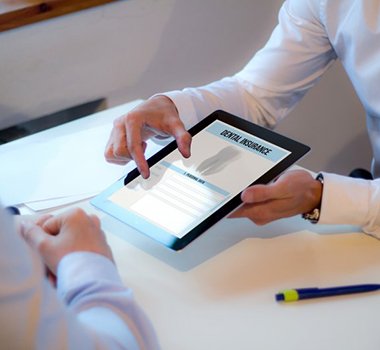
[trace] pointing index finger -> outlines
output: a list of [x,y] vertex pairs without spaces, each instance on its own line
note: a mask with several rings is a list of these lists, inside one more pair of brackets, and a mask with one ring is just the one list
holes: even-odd
[[135,124],[126,129],[127,137],[127,141],[129,152],[134,160],[138,169],[140,173],[145,179],[149,177],[150,173],[148,164],[145,158],[144,153],[147,144],[143,141],[141,133],[142,133],[142,124],[136,125]]

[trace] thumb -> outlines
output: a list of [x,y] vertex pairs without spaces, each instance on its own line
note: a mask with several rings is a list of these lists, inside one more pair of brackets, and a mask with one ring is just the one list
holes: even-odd
[[268,185],[256,185],[249,187],[243,191],[242,195],[241,197],[243,202],[248,204],[259,203],[267,201],[276,198],[277,196],[275,195],[276,191],[275,184],[270,184]]
[[43,243],[50,239],[50,236],[39,226],[30,222],[23,222],[21,225],[21,234],[27,243],[38,251],[40,251],[41,247]]

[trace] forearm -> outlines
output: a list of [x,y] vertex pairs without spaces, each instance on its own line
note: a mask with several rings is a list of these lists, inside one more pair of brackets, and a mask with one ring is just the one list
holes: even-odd
[[276,123],[290,112],[311,87],[315,85],[321,76],[335,59],[336,55],[328,39],[323,24],[318,21],[318,15],[315,9],[311,10],[305,1],[286,1],[281,9],[279,16],[279,23],[266,44],[250,61],[242,70],[235,75],[198,88],[189,88],[179,91],[166,93],[176,105],[180,115],[187,128],[217,109],[222,109],[267,127],[273,127]]
[[[254,89],[255,93],[249,93],[245,82],[235,76],[223,78],[219,81],[214,82],[207,85],[195,88],[186,88],[181,91],[173,91],[165,93],[174,103],[178,110],[180,116],[187,129],[214,111],[220,109],[242,117],[253,122],[269,127],[273,127],[276,122],[276,114],[274,109],[270,110],[263,105],[265,92],[250,85],[250,90]],[[260,94],[262,98],[259,98]]]
[[0,269],[2,280],[0,287],[0,318],[2,347],[16,350],[25,348],[44,349],[62,348],[71,349],[157,349],[158,345],[150,324],[133,300],[131,291],[123,286],[112,263],[107,259],[96,254],[91,257],[84,255],[80,259],[68,256],[68,260],[61,265],[63,271],[58,273],[58,283],[62,301],[57,296],[57,292],[50,284],[45,276],[44,269],[38,255],[27,246],[11,225],[10,218],[4,215],[4,211],[0,209]]
[[76,314],[80,322],[94,337],[98,346],[102,345],[106,348],[117,345],[121,348],[136,349],[158,349],[158,344],[152,326],[142,311],[135,303],[131,290],[123,285],[115,268],[111,261],[97,254],[85,253],[74,253],[64,258],[59,265],[57,290],[64,303]]

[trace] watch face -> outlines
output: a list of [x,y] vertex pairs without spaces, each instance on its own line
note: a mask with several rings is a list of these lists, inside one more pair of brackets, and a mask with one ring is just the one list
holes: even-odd
[[302,214],[302,216],[304,219],[309,221],[313,223],[317,223],[319,219],[320,215],[320,211],[319,208],[316,208],[311,211],[312,212]]
[[[317,207],[315,208],[311,211],[307,213],[302,214],[302,218],[311,222],[312,223],[316,223],[319,221],[320,215],[321,205],[322,197],[321,195],[321,200]],[[322,173],[319,173],[316,178],[316,180],[320,182],[322,185],[322,195],[323,193],[323,188],[324,178]]]

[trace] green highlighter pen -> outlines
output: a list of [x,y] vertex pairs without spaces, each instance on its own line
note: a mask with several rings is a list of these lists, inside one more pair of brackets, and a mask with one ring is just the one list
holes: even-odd
[[290,289],[284,290],[276,294],[275,297],[276,301],[281,302],[292,302],[300,300],[317,298],[334,296],[352,294],[370,292],[380,290],[380,284],[362,284],[360,285],[340,286],[336,287],[322,288],[310,288]]

